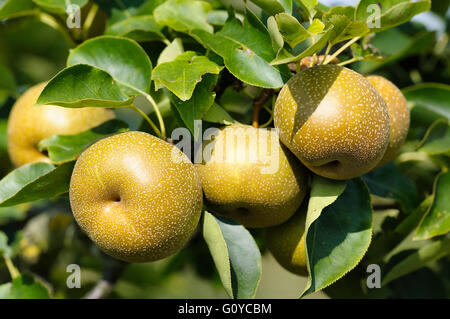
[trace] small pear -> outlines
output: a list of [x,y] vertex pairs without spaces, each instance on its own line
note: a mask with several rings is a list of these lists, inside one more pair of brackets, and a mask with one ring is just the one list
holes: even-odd
[[246,227],[251,228],[266,227],[283,223],[296,211],[304,199],[307,187],[307,174],[305,169],[287,149],[280,144],[276,131],[241,125],[233,125],[222,128],[212,141],[204,143],[204,150],[211,150],[210,158],[203,158],[203,163],[195,164],[200,176],[207,206],[213,212],[236,220]]
[[301,209],[292,217],[286,222],[277,226],[268,228],[266,232],[266,245],[279,264],[292,273],[304,276],[308,275],[305,245],[305,239],[306,205],[302,205]]
[[385,153],[378,166],[381,166],[394,158],[405,141],[408,133],[410,121],[410,112],[408,108],[406,99],[398,87],[390,81],[383,77],[375,75],[371,75],[371,76],[366,77],[382,96],[387,105],[390,122],[390,133],[389,144]]
[[15,102],[9,116],[7,129],[8,143],[8,152],[13,163],[16,167],[33,162],[50,162],[49,158],[38,150],[37,146],[40,141],[56,134],[70,135],[77,134],[101,124],[115,117],[114,111],[102,108],[69,108],[47,105],[36,106],[35,104],[39,96],[45,87],[47,83],[40,83],[30,88]]
[[70,203],[75,219],[84,232],[105,252],[115,258],[130,262],[147,262],[164,258],[181,249],[192,235],[198,224],[202,208],[202,191],[199,177],[191,161],[176,147],[162,140],[144,132],[126,132],[100,140],[85,150],[76,162],[70,182]]
[[293,76],[284,86],[277,97],[274,112],[274,119],[275,127],[279,128],[281,141],[295,154],[305,166],[318,175],[331,179],[342,180],[354,178],[366,173],[373,169],[379,162],[383,156],[388,145],[390,128],[387,107],[382,97],[369,81],[358,73],[347,68],[335,65],[320,65],[302,71]]

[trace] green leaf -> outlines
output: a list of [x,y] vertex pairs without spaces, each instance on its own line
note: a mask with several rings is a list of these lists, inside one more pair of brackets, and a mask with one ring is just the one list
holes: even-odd
[[338,182],[323,178],[319,176],[314,175],[311,188],[311,192],[308,207],[307,215],[305,233],[311,224],[318,218],[319,218],[321,213],[324,208],[332,204],[342,193],[346,187],[346,182]]
[[164,40],[165,36],[161,32],[161,27],[157,24],[152,15],[142,15],[128,18],[124,20],[119,21],[109,26],[105,32],[106,35],[113,35],[125,37],[132,39],[139,42],[150,41]]
[[228,125],[239,123],[237,121],[233,119],[229,113],[223,108],[219,105],[215,103],[213,103],[213,104],[203,116],[203,120],[208,122],[217,123]]
[[409,274],[417,270],[450,254],[450,238],[444,238],[443,239],[433,242],[419,249],[402,260],[391,269],[384,277],[382,282],[382,286],[386,285],[390,282],[405,275]]
[[441,119],[432,124],[429,128],[419,146],[417,151],[425,152],[431,155],[443,154],[450,155],[450,128],[448,120]]
[[280,71],[276,68],[272,66],[265,60],[243,45],[238,44],[234,41],[216,34],[217,35],[211,35],[201,30],[194,30],[192,34],[200,43],[209,48],[222,57],[227,68],[231,73],[243,82],[253,85],[266,88],[280,88],[284,83],[283,77]]
[[65,69],[52,78],[46,86],[37,101],[37,105],[45,104],[76,108],[87,107],[121,107],[130,105],[134,98],[124,94],[114,79],[106,72],[97,68],[88,65],[80,64]]
[[373,61],[374,62],[383,61],[384,57],[380,55],[378,51],[372,46],[368,46],[366,47],[357,43],[353,43],[351,46],[351,49],[353,57],[358,59],[359,60]]
[[68,4],[78,5],[81,8],[85,6],[88,2],[88,0],[69,0],[71,1],[63,0],[33,0],[34,3],[45,10],[50,12],[53,13],[60,14],[64,14],[68,13],[66,12]]
[[[372,211],[369,191],[361,179],[348,180],[344,191],[335,199],[342,189],[342,183],[338,182],[334,187],[331,181],[325,182],[319,182],[315,179],[313,183],[306,224],[307,228],[306,243],[309,275],[308,282],[302,295],[303,296],[324,288],[336,281],[356,266],[362,258],[367,250],[371,241],[372,225]],[[310,207],[312,200],[322,204]],[[321,210],[320,216],[311,222],[319,210]],[[323,204],[335,200],[323,209]],[[323,193],[325,198],[316,198]]]
[[196,40],[222,57],[228,70],[239,79],[246,83],[256,86],[267,88],[277,88],[281,87],[286,79],[287,75],[281,73],[279,69],[270,65],[268,62],[275,57],[275,53],[272,47],[270,35],[267,30],[255,16],[248,12],[243,24],[235,18],[230,19],[221,30],[215,34],[211,34],[202,30],[193,30],[190,33]]
[[129,130],[127,124],[119,120],[114,119],[106,122],[98,126],[84,132],[74,135],[54,135],[39,142],[38,146],[39,152],[47,151],[48,155],[52,162],[57,163],[61,163],[75,160],[81,152],[94,142],[105,137],[127,131]]
[[166,62],[170,62],[174,60],[175,60],[176,57],[184,52],[183,44],[181,39],[179,38],[175,38],[161,53],[158,59],[157,64],[158,65]]
[[233,299],[232,281],[230,259],[227,244],[222,234],[222,231],[218,222],[216,218],[210,213],[205,211],[203,217],[203,223],[202,228],[203,232],[203,236],[207,244],[224,288],[229,297]]
[[130,96],[135,95],[139,95],[143,92],[148,93],[150,88],[150,81],[152,69],[151,61],[145,51],[134,41],[130,39],[112,36],[102,36],[85,41],[70,52],[67,62],[68,67],[78,64],[86,64],[102,70],[108,73],[119,85],[124,93]]
[[445,172],[437,176],[434,188],[434,197],[433,202],[429,210],[425,215],[420,224],[413,239],[418,239],[422,240],[445,234],[450,231],[450,197],[448,196],[450,193],[450,172]]
[[74,162],[69,162],[57,167],[51,164],[45,163],[35,163],[27,164],[16,169],[0,180],[0,207],[13,206],[18,204],[56,196],[68,192],[70,179],[74,164]]
[[154,11],[154,16],[157,23],[161,25],[167,26],[177,31],[183,32],[198,29],[211,33],[213,32],[213,27],[207,23],[207,14],[212,8],[210,4],[204,1],[188,0],[170,0],[157,7]]
[[314,35],[319,33],[323,31],[325,27],[324,23],[319,19],[314,19],[312,23],[310,25],[307,30],[310,34],[314,34]]
[[[2,257],[11,258],[12,256],[12,250],[10,246],[8,244],[8,238],[4,232],[0,231],[0,257]],[[2,258],[0,258],[1,261]]]
[[208,59],[207,57],[198,55],[192,51],[188,51],[177,56],[175,60],[157,65],[154,70],[152,75],[152,79],[155,83],[156,88],[158,89],[165,86],[181,100],[185,101],[190,99],[196,86],[201,80],[203,75],[208,73],[213,74],[219,74],[221,67]]
[[383,222],[380,221],[380,230],[376,232],[372,242],[364,258],[366,264],[377,263],[397,247],[403,242],[409,242],[405,240],[417,227],[432,203],[432,196],[428,196],[423,202],[411,212],[407,216],[401,220],[399,219],[393,220],[389,212],[384,213],[379,211],[373,217],[379,219],[383,218]]
[[353,21],[344,15],[331,15],[325,15],[324,19],[329,27],[330,24],[334,26],[333,30],[330,36],[329,41],[332,46],[340,42],[355,38],[364,36],[365,34],[369,33],[369,29],[365,23],[358,21]]
[[274,15],[278,13],[285,12],[291,13],[292,9],[292,0],[253,0],[252,2],[254,3],[261,8],[267,13],[270,15]]
[[211,106],[214,104],[215,94],[212,90],[216,83],[217,79],[217,75],[205,75],[203,79],[196,87],[190,99],[186,101],[182,101],[173,94],[170,94],[169,98],[176,109],[182,120],[188,129],[195,135],[195,131],[194,122],[196,120],[201,120]]
[[225,10],[213,10],[208,12],[207,19],[208,24],[210,24],[216,26],[222,26],[225,24],[228,17],[228,12]]
[[391,162],[390,162],[376,169],[369,173],[362,176],[363,179],[369,188],[371,193],[380,197],[389,198],[393,199],[399,202],[407,212],[409,212],[419,205],[421,200],[414,183],[400,171],[398,167]]
[[[379,32],[407,22],[414,16],[422,12],[430,10],[431,5],[431,1],[429,0],[410,1],[406,0],[395,1],[389,0],[361,0],[356,8],[355,15],[356,19],[364,23],[368,24],[372,32]],[[378,17],[380,25],[371,27],[371,23],[376,24],[375,18],[377,13],[376,8],[378,9],[381,15]],[[375,7],[368,7],[371,5]]]
[[0,286],[0,299],[49,299],[49,293],[47,289],[39,282],[35,281],[33,277],[27,275],[23,275],[16,278],[10,283],[5,284]]
[[395,227],[395,233],[400,234],[402,239],[403,239],[407,236],[418,226],[425,215],[429,210],[433,201],[433,197],[430,195],[422,201],[418,207],[417,207],[404,219]]
[[416,108],[420,108],[425,109],[428,113],[433,113],[439,116],[450,120],[450,109],[448,106],[448,101],[450,101],[450,85],[441,84],[437,83],[426,83],[409,87],[402,90],[403,93],[409,104],[411,104],[411,111],[414,112]]
[[262,270],[261,261],[261,255],[259,249],[250,233],[244,227],[229,219],[215,216],[205,211],[204,216],[203,229],[203,233],[226,292],[233,298],[242,299],[254,298],[260,279]]
[[30,0],[0,0],[0,20],[2,20],[8,18],[12,18],[20,15],[27,11],[31,10],[35,7],[34,6],[33,2]]
[[325,32],[321,34],[316,36],[316,40],[314,44],[313,44],[309,47],[296,56],[290,57],[285,57],[277,58],[272,61],[271,60],[271,65],[276,65],[285,64],[301,60],[305,57],[313,55],[313,54],[318,52],[327,42],[330,36],[333,29],[333,27],[329,27],[331,28],[325,31]]
[[370,40],[370,44],[374,46],[385,58],[379,62],[364,61],[357,65],[357,71],[365,74],[372,73],[376,70],[382,67],[385,67],[410,56],[412,56],[427,52],[431,46],[433,46],[435,42],[435,33],[426,31],[416,33],[412,36],[405,34],[397,28],[389,29],[382,32],[378,33]]
[[275,18],[280,32],[285,39],[288,44],[293,48],[298,44],[309,38],[311,35],[300,23],[296,18],[291,15],[284,13],[276,14]]
[[[314,222],[319,218],[323,210],[337,200],[337,199],[344,191],[346,187],[346,182],[338,182],[323,178],[315,174],[312,181],[310,196],[308,206],[305,228],[305,233],[308,234],[309,229]],[[312,279],[310,276],[308,280]],[[308,254],[308,250],[306,253]],[[310,285],[311,283],[307,284]],[[308,267],[309,270],[309,264]]]
[[349,19],[354,20],[355,18],[355,7],[349,6],[335,6],[328,10],[328,11],[324,14],[329,16],[332,15],[343,15],[348,17]]
[[269,34],[271,39],[272,47],[275,52],[279,52],[279,50],[283,48],[284,44],[283,36],[281,34],[278,28],[277,22],[273,16],[270,16],[267,21],[267,25]]
[[150,0],[152,1],[144,0],[113,0],[115,1],[107,0],[94,0],[94,2],[98,4],[101,9],[107,13],[111,17],[110,22],[114,23],[132,16],[152,14],[154,9],[166,0]]
[[316,10],[316,6],[317,6],[319,1],[317,0],[295,0],[298,5],[305,10],[305,11],[310,18],[313,18],[315,15],[317,11]]

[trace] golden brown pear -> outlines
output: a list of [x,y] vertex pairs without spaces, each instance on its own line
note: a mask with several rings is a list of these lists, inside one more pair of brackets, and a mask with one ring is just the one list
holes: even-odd
[[307,188],[307,175],[305,169],[285,147],[281,145],[275,130],[259,129],[250,126],[235,125],[222,128],[212,141],[204,143],[204,154],[211,154],[210,158],[203,158],[203,164],[195,164],[200,176],[208,208],[215,213],[232,218],[249,228],[266,227],[282,223],[292,216],[302,202]]
[[70,202],[74,216],[78,224],[103,251],[115,258],[130,262],[147,262],[167,257],[182,248],[194,232],[199,221],[202,207],[202,191],[199,177],[191,161],[176,147],[162,140],[144,132],[126,132],[100,140],[84,151],[76,162],[70,183]]
[[110,110],[101,108],[67,108],[47,105],[35,106],[37,99],[45,87],[46,83],[40,83],[27,90],[16,102],[13,107],[9,116],[7,132],[8,138],[8,152],[13,163],[16,167],[33,162],[50,162],[49,158],[38,150],[37,146],[40,141],[53,135],[58,134],[70,135],[79,133],[101,124],[106,121],[114,118],[114,112]]
[[302,71],[295,75],[284,85],[277,98],[274,111],[274,119],[275,127],[279,128],[281,141],[301,160],[305,166],[315,173],[324,177],[340,180],[353,178],[368,172],[377,165],[385,153],[389,139],[389,121],[387,107],[381,96],[369,81],[361,75],[347,68],[335,65],[320,65]]
[[293,273],[303,276],[307,276],[308,274],[305,247],[305,235],[306,209],[307,205],[302,205],[301,209],[292,217],[286,222],[277,226],[268,228],[266,232],[266,246],[281,266]]
[[408,133],[410,121],[410,114],[405,97],[395,84],[383,77],[374,75],[372,75],[367,77],[367,78],[381,95],[387,105],[390,122],[390,135],[388,147],[383,157],[379,163],[378,166],[382,165],[393,159],[397,154],[406,139]]

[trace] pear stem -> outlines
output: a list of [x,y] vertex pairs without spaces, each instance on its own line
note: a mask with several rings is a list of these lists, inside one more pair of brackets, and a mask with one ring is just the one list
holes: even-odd
[[42,12],[41,11],[38,15],[39,21],[47,25],[60,32],[66,40],[70,46],[72,48],[76,46],[76,43],[66,29],[52,16],[46,13]]
[[12,279],[14,280],[16,278],[20,276],[20,274],[19,272],[12,262],[12,260],[8,257],[4,257],[5,263]]
[[326,50],[324,54],[323,59],[321,62],[322,65],[325,61],[326,61],[330,51],[332,47],[331,43],[328,43]]
[[270,109],[265,105],[263,105],[264,109],[270,114],[270,117],[268,121],[262,125],[260,125],[260,128],[265,128],[269,126],[272,123],[273,119],[273,112],[274,106],[276,99],[275,95],[273,95],[272,98],[272,109]]
[[329,63],[341,53],[350,46],[361,38],[362,37],[356,37],[352,39],[345,44],[335,52],[334,53],[334,54],[327,58],[323,64],[325,65]]
[[273,90],[269,89],[263,89],[258,97],[254,100],[253,107],[253,111],[252,126],[256,128],[260,127],[259,126],[259,114],[261,109],[265,104],[272,96],[273,94]]
[[354,57],[354,58],[344,61],[338,64],[339,66],[343,66],[348,64],[361,60],[358,58]]
[[135,105],[133,104],[129,107],[137,111],[149,124],[158,136],[159,137],[162,139],[166,138],[163,136],[161,132],[153,121],[149,118],[147,114],[138,107]]
[[107,257],[104,258],[106,263],[103,270],[103,274],[102,278],[87,294],[83,299],[99,299],[106,298],[110,294],[120,277],[123,273],[128,263],[116,260],[111,260]]
[[83,38],[86,39],[87,39],[89,35],[89,31],[91,27],[98,12],[99,7],[98,6],[96,3],[93,3],[90,9],[83,25]]
[[144,96],[147,100],[152,106],[155,111],[159,123],[160,129],[155,130],[154,125],[154,124],[148,117],[145,113],[134,105],[132,106],[142,115],[143,115],[155,131],[160,133],[158,134],[160,138],[165,139],[166,135],[165,126],[164,121],[158,106],[156,102],[154,100],[151,95],[139,89],[135,88],[132,88]]
[[164,121],[158,106],[150,94],[144,94],[145,97],[152,105],[155,111],[156,115],[157,116],[160,128],[160,132],[162,136],[162,138],[165,138],[166,136],[165,126]]

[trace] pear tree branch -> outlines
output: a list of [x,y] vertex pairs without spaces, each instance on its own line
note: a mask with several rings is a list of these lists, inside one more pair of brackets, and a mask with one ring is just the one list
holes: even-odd
[[272,89],[263,89],[260,95],[254,100],[253,107],[252,127],[258,128],[259,126],[259,115],[261,110],[266,103],[266,102],[270,100],[274,93]]
[[125,262],[113,259],[107,256],[106,255],[102,279],[87,293],[84,299],[100,299],[105,298],[109,296],[118,280],[122,274],[127,265]]

